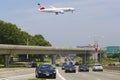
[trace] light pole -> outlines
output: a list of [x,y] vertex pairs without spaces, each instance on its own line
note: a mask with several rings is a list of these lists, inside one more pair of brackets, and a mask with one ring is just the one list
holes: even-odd
[[[27,62],[29,60],[29,56],[27,52]],[[27,47],[29,45],[28,38],[27,39]]]
[[98,60],[98,41],[95,41],[94,45],[95,51],[95,61],[97,64]]
[[45,55],[45,61],[48,62],[48,55]]
[[100,56],[99,60],[101,64],[102,62],[102,51],[100,47],[100,49],[99,58]]
[[87,64],[88,53],[86,49],[85,50],[85,64]]
[[[94,40],[94,47],[95,51],[94,56],[95,62],[98,62],[98,50],[100,46],[98,46],[98,42],[99,40],[97,39],[102,38],[104,38],[104,36],[96,35],[93,36]],[[88,37],[91,38],[91,36]],[[101,55],[101,54],[100,53],[100,55]]]

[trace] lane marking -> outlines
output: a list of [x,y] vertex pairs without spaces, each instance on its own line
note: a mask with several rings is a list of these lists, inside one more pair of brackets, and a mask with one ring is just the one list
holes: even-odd
[[58,70],[59,69],[56,69],[57,74],[62,80],[66,80],[62,75],[61,76]]
[[11,79],[23,78],[23,77],[28,78],[25,76],[33,76],[34,73],[30,73],[30,74],[23,75],[25,74],[11,76],[4,78],[0,78],[0,80],[10,80],[8,79],[12,80]]

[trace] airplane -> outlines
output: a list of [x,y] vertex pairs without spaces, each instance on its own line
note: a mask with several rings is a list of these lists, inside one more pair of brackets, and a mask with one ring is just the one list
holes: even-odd
[[55,13],[57,16],[60,12],[60,14],[64,14],[64,12],[71,12],[75,11],[75,8],[67,7],[69,8],[58,8],[51,6],[50,7],[52,8],[46,8],[41,6],[39,2],[38,5],[40,8],[38,10],[42,12]]

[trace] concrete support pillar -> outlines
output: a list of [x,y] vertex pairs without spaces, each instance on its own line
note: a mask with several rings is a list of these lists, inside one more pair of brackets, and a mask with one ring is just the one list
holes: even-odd
[[9,67],[9,55],[7,54],[5,55],[4,56],[5,64],[4,65],[5,67]]
[[52,64],[56,64],[56,54],[53,54],[52,57]]
[[96,56],[95,61],[97,64],[98,60],[98,53],[95,53],[95,58]]

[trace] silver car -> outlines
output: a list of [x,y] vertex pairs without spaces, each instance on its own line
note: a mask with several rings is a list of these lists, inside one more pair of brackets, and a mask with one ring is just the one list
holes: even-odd
[[94,64],[92,70],[93,71],[103,71],[103,66],[100,64]]

